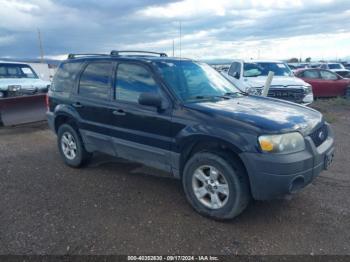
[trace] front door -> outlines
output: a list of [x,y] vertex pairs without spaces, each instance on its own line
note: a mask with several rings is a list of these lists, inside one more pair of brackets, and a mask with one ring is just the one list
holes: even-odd
[[[171,171],[171,156],[170,149],[172,140],[170,131],[171,125],[171,110],[170,101],[167,95],[162,88],[160,83],[155,80],[151,71],[147,66],[140,63],[126,62],[122,62],[117,65],[116,74],[116,80],[114,86],[114,106],[109,114],[112,118],[112,123],[115,128],[113,134],[114,138],[113,140],[116,153],[121,157],[134,160],[148,165],[168,171]],[[141,105],[137,102],[141,93],[155,93],[161,95],[165,110],[160,110],[154,107]]]

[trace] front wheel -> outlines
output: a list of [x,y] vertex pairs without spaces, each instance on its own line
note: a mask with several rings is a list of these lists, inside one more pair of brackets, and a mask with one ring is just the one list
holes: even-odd
[[249,183],[244,169],[240,163],[235,159],[224,153],[219,152],[215,153],[207,152],[200,152],[191,157],[186,164],[183,173],[183,185],[186,196],[193,208],[198,212],[203,215],[217,219],[231,219],[240,214],[247,206],[250,200]]

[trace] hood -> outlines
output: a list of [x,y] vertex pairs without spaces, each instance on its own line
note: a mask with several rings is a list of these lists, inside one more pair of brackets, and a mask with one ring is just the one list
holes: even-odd
[[[309,84],[308,84],[301,79],[293,76],[274,76],[272,80],[271,87],[272,88],[275,86],[289,88],[287,87],[303,86],[309,86]],[[244,77],[243,80],[245,84],[249,87],[256,87],[260,88],[264,86],[267,78],[267,76],[259,76],[255,77]]]
[[13,79],[7,78],[3,79],[0,79],[0,89],[5,89],[10,85],[20,85],[23,89],[28,88],[44,88],[51,84],[49,81],[45,81],[41,79],[37,78],[15,78]]
[[321,113],[310,108],[292,103],[276,99],[254,96],[242,96],[244,97],[234,98],[212,102],[202,102],[186,104],[185,106],[194,110],[200,111],[207,115],[211,115],[216,118],[224,117],[226,121],[228,118],[248,124],[259,129],[263,133],[284,133],[298,130],[304,135],[311,133],[311,131],[323,121],[323,118]]

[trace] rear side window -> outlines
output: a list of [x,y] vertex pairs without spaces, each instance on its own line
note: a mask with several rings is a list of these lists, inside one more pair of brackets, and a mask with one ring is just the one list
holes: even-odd
[[337,75],[332,72],[327,71],[323,70],[320,71],[320,72],[322,79],[327,80],[336,80],[338,79]]
[[55,91],[56,92],[70,92],[72,88],[73,88],[77,78],[82,66],[82,64],[77,62],[73,62],[69,63],[62,63],[59,67],[53,79],[52,85],[51,86],[51,90]]
[[79,93],[82,96],[88,97],[92,98],[105,99],[109,97],[111,82],[112,64],[108,62],[95,62],[89,64],[85,69],[80,78]]
[[150,72],[145,68],[139,65],[133,64],[128,64],[124,63],[118,65],[117,73],[116,92],[116,99],[131,102],[137,103],[140,93],[160,93],[159,88],[152,76]]

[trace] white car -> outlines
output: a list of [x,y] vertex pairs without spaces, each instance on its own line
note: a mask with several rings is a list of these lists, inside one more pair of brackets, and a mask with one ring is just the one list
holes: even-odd
[[275,72],[274,73],[268,96],[271,97],[282,99],[301,104],[309,104],[313,102],[312,86],[297,77],[296,78],[286,63],[280,61],[262,60],[250,60],[246,61],[242,60],[234,60],[227,72],[222,72],[222,74],[241,90],[254,95],[261,95],[262,89],[266,82],[269,71]]
[[320,68],[325,69],[327,69],[336,73],[341,76],[345,78],[350,78],[350,70],[346,69],[343,64],[339,63],[324,63],[320,65]]
[[12,96],[24,95],[29,94],[42,93],[47,92],[51,82],[47,81],[41,80],[38,76],[30,66],[24,63],[6,62],[0,62],[0,98]]

